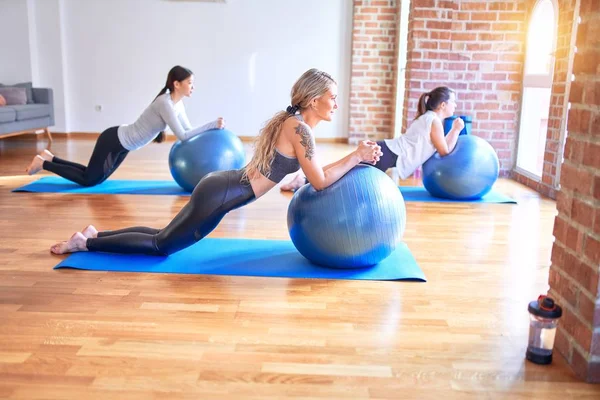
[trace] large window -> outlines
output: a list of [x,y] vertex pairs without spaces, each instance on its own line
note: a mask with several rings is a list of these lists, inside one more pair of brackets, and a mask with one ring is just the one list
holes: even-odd
[[542,175],[545,150],[553,75],[557,32],[557,9],[556,0],[538,0],[534,8],[528,29],[527,42],[527,50],[523,83],[523,93],[517,157],[517,169],[540,179]]

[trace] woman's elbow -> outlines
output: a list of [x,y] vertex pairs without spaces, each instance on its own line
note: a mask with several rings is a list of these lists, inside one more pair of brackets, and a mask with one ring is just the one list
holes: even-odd
[[174,135],[178,141],[184,142],[188,140],[188,139],[185,135],[177,133],[174,133]]
[[318,181],[310,182],[310,179],[309,182],[316,191],[320,191],[326,188],[325,182],[323,181]]
[[438,150],[438,154],[442,157],[443,157],[447,156],[450,152],[446,149],[441,149],[443,150]]

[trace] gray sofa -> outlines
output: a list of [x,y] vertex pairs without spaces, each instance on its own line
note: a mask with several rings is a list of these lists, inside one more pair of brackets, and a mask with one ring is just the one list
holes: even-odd
[[3,138],[20,134],[29,133],[39,130],[43,130],[47,134],[50,141],[53,141],[48,127],[53,126],[55,122],[54,117],[53,90],[49,88],[31,88],[31,99],[28,104],[20,105],[8,105],[0,107],[0,138]]

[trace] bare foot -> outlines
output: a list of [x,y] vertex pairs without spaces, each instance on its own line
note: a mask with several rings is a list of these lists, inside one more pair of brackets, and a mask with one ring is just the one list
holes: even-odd
[[26,171],[29,175],[33,175],[42,170],[43,166],[44,158],[38,155],[36,155],[29,166],[26,170]]
[[283,191],[295,191],[297,190],[306,184],[306,181],[303,175],[298,174],[289,182],[285,184],[281,185],[280,190]]
[[92,225],[88,225],[82,232],[83,236],[87,238],[97,238],[98,232],[96,228]]
[[54,155],[48,150],[46,149],[39,153],[39,155],[46,161],[53,161]]
[[82,233],[78,232],[73,234],[69,240],[65,242],[60,242],[52,246],[50,250],[54,254],[62,254],[75,252],[82,251],[87,251],[86,243],[87,239]]

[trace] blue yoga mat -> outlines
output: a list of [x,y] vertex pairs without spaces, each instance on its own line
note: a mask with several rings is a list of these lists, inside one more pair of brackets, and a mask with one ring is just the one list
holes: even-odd
[[74,253],[53,268],[72,268],[85,270],[106,271],[160,273],[195,274],[298,278],[342,279],[353,280],[410,280],[426,282],[425,276],[407,246],[403,243],[387,258],[375,266],[358,269],[338,269],[321,267],[311,263],[298,252],[291,241],[206,238],[190,247],[167,257],[160,256],[126,255],[107,253],[80,252]]
[[63,178],[55,176],[48,176],[32,182],[28,184],[13,190],[13,192],[61,193],[90,194],[127,194],[150,195],[189,195],[190,193],[182,189],[175,181],[161,180],[108,180],[98,185],[90,187],[84,187]]
[[[108,180],[98,185],[91,187],[84,187],[69,181],[63,178],[54,176],[48,176],[32,182],[28,184],[13,190],[13,192],[61,193],[88,194],[134,194],[143,195],[181,195],[185,196],[191,194],[182,189],[175,181],[163,180]],[[427,202],[466,202],[445,199],[441,199],[430,196],[424,187],[399,187],[406,201]],[[491,190],[483,199],[467,201],[478,203],[517,203],[508,197]]]
[[517,202],[511,198],[495,191],[493,189],[487,194],[480,199],[474,200],[455,200],[439,198],[431,196],[424,187],[417,187],[401,186],[400,189],[405,201],[422,202],[443,202],[466,203],[505,203],[516,204]]

